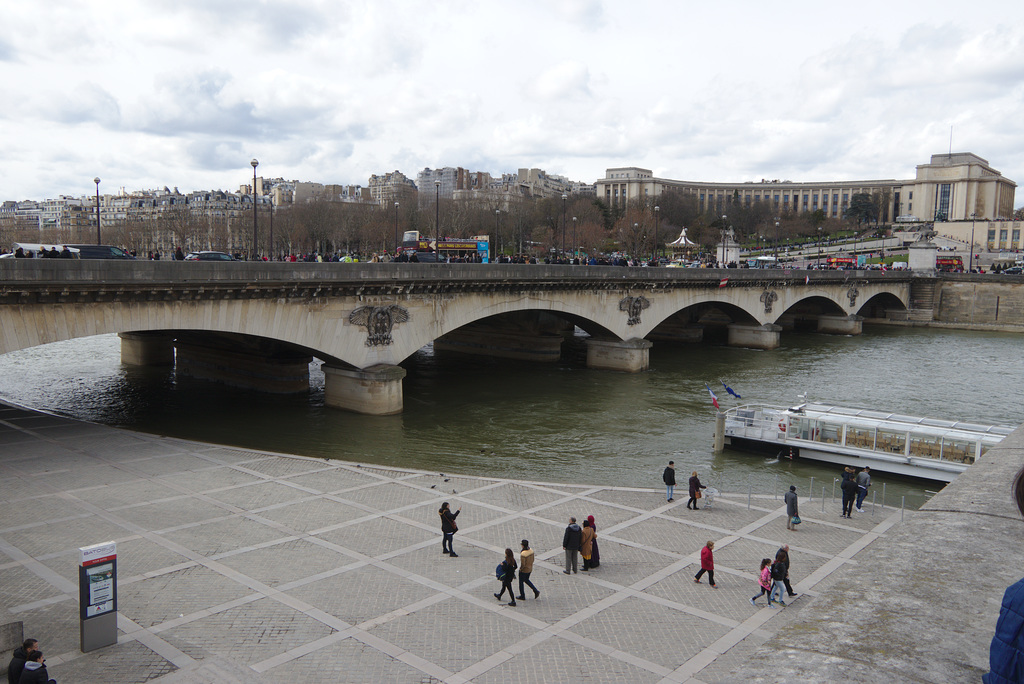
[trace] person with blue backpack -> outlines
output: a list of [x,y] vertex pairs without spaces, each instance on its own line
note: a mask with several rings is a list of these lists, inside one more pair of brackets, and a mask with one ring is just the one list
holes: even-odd
[[512,587],[512,583],[515,578],[518,565],[510,548],[505,548],[505,559],[496,567],[496,578],[502,582],[502,588],[500,593],[494,593],[495,598],[501,600],[507,588],[510,599],[508,606],[516,606],[516,598]]

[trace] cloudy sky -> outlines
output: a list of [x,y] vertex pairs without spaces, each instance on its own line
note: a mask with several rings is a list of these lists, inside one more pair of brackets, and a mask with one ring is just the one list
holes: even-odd
[[951,125],[953,150],[976,152],[1013,181],[1024,182],[1024,3],[1005,0],[815,2],[530,0],[461,2],[198,0],[48,1],[0,4],[0,71],[5,95],[0,110],[0,199],[35,199],[95,192],[92,177],[100,176],[102,191],[159,187],[236,189],[251,176],[250,158],[260,159],[260,175],[329,183],[366,184],[368,175],[398,169],[412,177],[424,167],[457,166],[499,174],[527,166],[592,182],[611,166],[642,165],[661,177],[696,180],[912,178],[915,165],[949,149]]

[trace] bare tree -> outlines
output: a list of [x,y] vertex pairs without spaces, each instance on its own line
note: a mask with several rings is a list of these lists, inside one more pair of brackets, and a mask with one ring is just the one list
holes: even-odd
[[208,241],[204,239],[204,225],[190,210],[187,204],[176,204],[161,212],[159,221],[162,230],[172,237],[175,248],[179,247],[185,252],[195,249],[202,249],[208,247]]

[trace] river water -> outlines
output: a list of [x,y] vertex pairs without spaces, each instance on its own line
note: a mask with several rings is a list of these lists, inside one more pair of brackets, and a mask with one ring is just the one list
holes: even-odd
[[[460,473],[543,481],[660,487],[663,467],[672,458],[682,481],[695,469],[704,483],[729,491],[780,492],[795,483],[805,495],[814,476],[816,499],[824,485],[830,497],[836,468],[730,450],[712,453],[714,410],[704,383],[710,383],[724,409],[740,403],[725,394],[722,379],[747,401],[793,405],[804,392],[810,400],[972,422],[1020,425],[1024,403],[1024,365],[1019,360],[1020,336],[1015,334],[932,329],[866,326],[864,335],[852,337],[783,333],[781,348],[768,352],[708,345],[654,345],[649,372],[634,374],[589,370],[566,363],[546,365],[459,355],[437,355],[427,346],[403,364],[409,371],[404,385],[405,411],[397,417],[366,417],[323,407],[323,373],[312,363],[310,394],[283,398],[176,377],[171,370],[120,365],[119,338],[108,335],[48,345],[0,356],[0,399],[85,420],[186,439],[313,456]],[[917,507],[942,485],[876,475],[874,490],[880,504],[885,482],[887,504]]]

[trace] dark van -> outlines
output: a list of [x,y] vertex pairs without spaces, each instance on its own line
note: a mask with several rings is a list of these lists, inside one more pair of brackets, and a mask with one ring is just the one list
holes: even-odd
[[107,245],[83,244],[68,245],[68,247],[79,250],[79,259],[134,259],[134,257],[119,247]]

